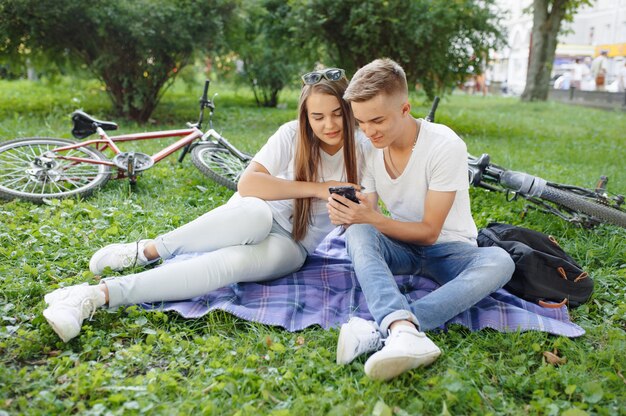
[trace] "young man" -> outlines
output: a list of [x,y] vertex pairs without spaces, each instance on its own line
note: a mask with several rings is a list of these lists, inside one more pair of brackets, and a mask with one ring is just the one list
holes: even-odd
[[[331,222],[346,226],[346,244],[358,279],[376,323],[354,318],[342,326],[337,347],[337,363],[348,363],[361,354],[378,349],[383,343],[380,338],[386,338],[383,348],[365,362],[365,373],[373,379],[388,380],[410,369],[431,364],[442,352],[422,331],[434,329],[507,283],[513,273],[514,265],[509,255],[500,248],[478,248],[476,244],[477,229],[471,215],[468,190],[467,153],[465,143],[448,127],[411,117],[405,73],[397,63],[388,59],[377,59],[357,71],[343,97],[351,103],[356,120],[375,148],[367,162],[362,183],[367,193],[357,193],[360,205],[333,193],[328,203]],[[409,302],[396,284],[393,274],[411,274],[428,277],[442,286],[418,301]],[[392,216],[388,218],[378,210],[379,196]]]

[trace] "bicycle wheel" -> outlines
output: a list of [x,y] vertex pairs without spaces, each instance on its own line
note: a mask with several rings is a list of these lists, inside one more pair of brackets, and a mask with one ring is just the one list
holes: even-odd
[[541,195],[541,198],[548,200],[572,210],[577,211],[595,218],[601,222],[608,223],[626,228],[626,212],[620,210],[603,204],[569,191],[547,185]]
[[108,160],[100,151],[87,147],[83,147],[56,153],[51,151],[56,148],[78,143],[74,141],[54,138],[36,137],[0,142],[0,198],[7,199],[21,199],[41,203],[44,199],[63,198],[79,195],[88,196],[108,181],[111,173],[109,166],[61,159],[61,157],[76,157],[98,161]]
[[239,178],[249,163],[252,157],[242,159],[228,150],[227,148],[215,143],[200,144],[192,149],[192,160],[195,166],[204,174],[216,182],[236,192]]

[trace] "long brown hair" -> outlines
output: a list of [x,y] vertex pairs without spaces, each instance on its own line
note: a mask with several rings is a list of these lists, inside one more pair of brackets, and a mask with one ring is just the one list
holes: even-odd
[[[321,157],[320,152],[320,139],[315,136],[308,120],[307,98],[314,93],[320,93],[335,96],[339,101],[343,118],[343,128],[342,132],[343,144],[343,154],[347,182],[358,183],[357,173],[356,148],[354,137],[356,123],[350,105],[343,99],[343,95],[348,85],[348,81],[345,77],[337,81],[330,81],[323,78],[319,83],[312,85],[304,85],[301,91],[299,103],[299,127],[294,165],[295,181],[317,182],[319,178],[319,173]],[[293,228],[292,235],[295,241],[301,241],[306,235],[308,226],[312,221],[311,206],[313,198],[300,198],[294,200],[293,217]]]

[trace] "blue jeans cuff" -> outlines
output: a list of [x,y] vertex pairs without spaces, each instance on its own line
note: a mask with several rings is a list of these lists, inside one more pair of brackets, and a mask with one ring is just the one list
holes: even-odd
[[385,337],[388,336],[389,326],[394,322],[400,320],[406,320],[411,322],[415,324],[419,330],[419,322],[413,313],[407,310],[396,310],[385,317],[381,322],[380,327],[380,331]]

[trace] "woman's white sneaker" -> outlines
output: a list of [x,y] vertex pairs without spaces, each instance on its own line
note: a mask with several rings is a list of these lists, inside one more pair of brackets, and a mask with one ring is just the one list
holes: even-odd
[[105,295],[97,285],[91,286],[85,283],[56,290],[44,296],[44,300],[50,305],[42,313],[55,332],[64,342],[67,342],[79,334],[83,321],[94,314],[97,308],[105,304]]
[[390,334],[385,341],[385,345],[382,349],[371,356],[365,363],[365,373],[371,378],[377,380],[388,380],[397,376],[411,369],[429,365],[435,361],[442,352],[425,334],[412,327],[406,326],[399,326],[390,331]]
[[104,247],[97,251],[92,257],[89,264],[89,268],[91,272],[97,275],[102,274],[105,268],[109,267],[114,271],[119,271],[129,267],[140,266],[145,266],[158,260],[148,260],[144,254],[145,245],[152,240],[141,240],[131,243],[125,243],[111,244]]
[[336,355],[336,362],[341,365],[350,363],[357,357],[363,354],[379,350],[382,346],[381,335],[375,322],[362,319],[358,317],[353,317],[346,323],[342,324],[339,336]]

